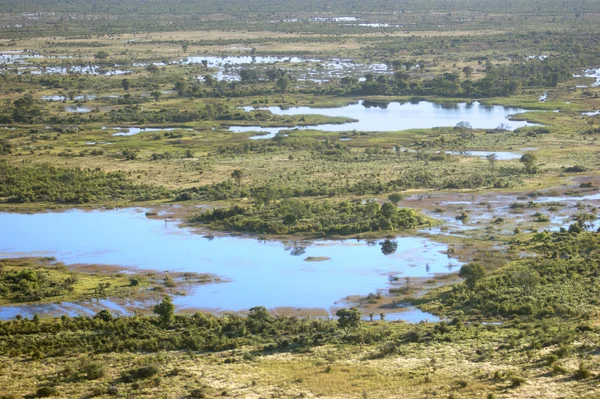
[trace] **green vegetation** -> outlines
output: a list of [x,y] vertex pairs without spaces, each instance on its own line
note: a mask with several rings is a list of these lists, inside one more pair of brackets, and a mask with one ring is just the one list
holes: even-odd
[[76,204],[93,203],[123,200],[143,201],[164,198],[170,195],[168,190],[128,181],[124,172],[114,172],[106,173],[100,170],[61,169],[48,165],[39,167],[23,166],[15,167],[0,159],[0,198],[4,198],[6,202],[12,203],[35,202],[51,202]]
[[[541,321],[507,322],[499,326],[470,323],[457,319],[452,322],[413,325],[381,322],[360,322],[360,314],[354,309],[340,309],[338,321],[299,319],[294,317],[272,316],[262,307],[251,308],[247,317],[231,314],[221,317],[203,314],[176,316],[167,326],[156,317],[65,317],[38,321],[18,320],[0,323],[0,345],[3,355],[3,367],[18,372],[19,363],[37,367],[42,362],[48,366],[42,385],[61,395],[99,391],[100,395],[112,392],[133,393],[139,397],[150,397],[160,392],[168,394],[191,392],[190,384],[205,392],[226,392],[223,396],[246,396],[250,391],[267,392],[276,387],[286,396],[298,391],[329,396],[341,394],[358,397],[363,391],[388,396],[400,388],[407,393],[406,397],[420,397],[432,389],[444,395],[497,395],[525,393],[535,385],[539,373],[548,374],[546,381],[555,392],[579,397],[596,392],[597,363],[576,360],[590,358],[599,342],[600,332],[591,322],[550,318]],[[3,389],[22,394],[32,393],[36,388],[18,383],[14,376],[3,381]],[[576,382],[566,385],[559,381],[571,375]],[[343,383],[349,379],[360,379],[361,385]],[[201,378],[194,372],[199,365],[203,371]],[[481,365],[491,368],[482,373]],[[282,380],[296,382],[282,385]],[[223,380],[232,382],[223,387]],[[234,389],[234,380],[241,385]]]
[[348,201],[337,203],[328,202],[313,202],[291,199],[272,204],[273,199],[268,191],[262,191],[253,193],[255,200],[255,206],[251,208],[235,207],[210,210],[192,218],[190,222],[200,222],[207,223],[210,227],[220,229],[246,231],[270,234],[294,234],[347,235],[360,233],[390,231],[413,229],[425,223],[425,219],[410,209],[399,209],[391,203],[385,203],[381,207],[377,202],[359,203],[352,203]]
[[189,284],[202,284],[216,281],[214,277],[208,275],[189,273],[174,273],[170,274],[129,270],[117,267],[88,265],[68,267],[52,258],[10,258],[0,260],[0,304],[29,304],[71,302],[105,298],[112,298],[116,300],[120,298],[141,299],[152,297],[154,293],[181,293],[186,290],[181,287],[183,281]]
[[[178,313],[171,295],[184,294],[183,281],[195,284],[218,282],[215,276],[139,271],[96,265],[66,266],[49,258],[0,259],[0,305],[34,306],[71,302],[99,311],[95,316],[14,318],[0,323],[0,397],[163,397],[508,398],[545,397],[598,398],[599,388],[600,241],[596,229],[600,167],[598,132],[600,99],[597,77],[583,70],[600,65],[600,4],[594,0],[500,1],[482,0],[420,0],[359,2],[355,0],[146,1],[10,0],[0,3],[0,125],[0,210],[37,211],[52,208],[152,205],[149,218],[164,214],[207,230],[301,237],[369,236],[390,262],[398,260],[430,272],[429,265],[411,264],[410,254],[400,254],[392,233],[428,234],[448,244],[448,255],[464,262],[459,270],[449,260],[448,273],[421,279],[399,269],[389,276],[389,286],[365,297],[347,297],[327,312],[337,318],[302,318],[298,309],[267,310],[258,303],[246,313]],[[384,115],[392,102],[431,101],[442,111],[462,112],[457,103],[507,106],[530,110],[511,118],[537,124],[512,130],[504,123],[488,129],[475,129],[467,118],[454,126],[408,130],[400,121],[394,131],[381,131],[377,120],[366,130],[343,129],[350,118],[320,115],[275,115],[262,107],[341,107],[359,101]],[[407,304],[441,316],[442,322],[413,324],[383,320]],[[92,302],[106,297],[127,308],[129,302],[146,304],[143,312],[120,317]],[[327,257],[306,256],[305,268],[328,268]],[[271,139],[257,137],[274,128],[282,130]],[[324,124],[339,124],[335,132],[318,129]],[[467,156],[466,151],[484,151],[484,156]],[[246,64],[226,57],[249,57]]]
[[465,265],[458,274],[465,279],[465,284],[455,285],[439,294],[439,307],[436,311],[446,314],[458,312],[470,315],[510,318],[521,316],[529,316],[534,318],[561,317],[581,317],[585,319],[597,314],[599,306],[598,295],[600,289],[599,260],[600,240],[597,233],[564,231],[556,233],[539,232],[528,240],[522,241],[516,239],[510,244],[513,251],[533,252],[538,256],[511,262],[485,278],[482,266],[477,264]]

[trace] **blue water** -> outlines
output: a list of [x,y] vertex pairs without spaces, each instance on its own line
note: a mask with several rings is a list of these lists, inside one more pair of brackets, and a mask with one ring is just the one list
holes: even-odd
[[[188,295],[173,299],[179,308],[196,308],[220,311],[228,310],[237,311],[260,305],[269,308],[287,307],[328,309],[349,295],[365,295],[388,286],[388,275],[419,277],[448,272],[447,264],[460,265],[457,260],[448,258],[444,253],[448,246],[420,237],[398,237],[398,250],[392,255],[383,255],[379,244],[354,240],[325,240],[299,243],[275,241],[260,241],[255,238],[227,236],[208,239],[185,228],[179,228],[173,223],[146,218],[144,209],[124,209],[104,211],[87,211],[75,210],[58,213],[22,214],[0,213],[0,222],[4,227],[0,233],[0,257],[38,256],[53,256],[64,263],[89,263],[126,266],[163,271],[190,271],[221,276],[230,282],[200,286]],[[332,258],[322,262],[306,262],[308,256]]]
[[[417,323],[423,321],[436,322],[441,321],[439,317],[430,313],[424,312],[417,308],[409,308],[399,312],[393,313],[389,313],[385,315],[385,320],[390,321],[403,321],[411,323]],[[378,320],[380,316],[376,314],[373,320]]]
[[111,135],[114,136],[132,136],[140,133],[151,132],[158,132],[180,130],[189,130],[191,129],[179,128],[157,128],[135,127],[104,127],[101,129],[105,130],[110,129],[118,130],[120,131]]
[[[454,127],[460,122],[469,122],[473,128],[484,129],[493,129],[502,124],[511,129],[527,126],[532,126],[532,124],[524,121],[510,121],[512,115],[527,112],[523,109],[500,106],[487,106],[477,102],[467,103],[444,104],[425,101],[401,103],[397,102],[390,103],[383,107],[365,106],[363,100],[361,102],[343,107],[329,108],[294,107],[286,109],[275,107],[257,108],[263,110],[267,110],[276,115],[300,115],[315,114],[336,117],[346,117],[360,120],[356,122],[343,124],[328,124],[302,128],[336,132],[343,131],[392,132],[413,129],[427,129],[437,127]],[[247,112],[256,108],[250,107],[243,107]]]
[[523,154],[511,152],[501,151],[445,151],[446,154],[453,155],[471,156],[474,157],[485,158],[492,154],[496,155],[498,161],[504,161],[520,159]]

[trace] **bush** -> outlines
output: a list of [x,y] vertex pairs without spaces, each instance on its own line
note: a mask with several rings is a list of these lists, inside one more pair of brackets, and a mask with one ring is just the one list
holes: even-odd
[[[192,398],[212,398],[216,397],[216,392],[210,387],[201,387],[203,388],[198,388],[191,391],[190,396]],[[227,391],[222,391],[225,392]]]
[[564,172],[571,173],[576,173],[583,172],[586,170],[585,167],[578,165],[573,166],[564,168]]
[[36,396],[40,398],[46,397],[57,396],[58,392],[56,388],[51,386],[46,386],[39,388],[36,393]]
[[195,389],[191,391],[190,396],[192,398],[205,398],[207,397],[204,391],[204,389]]
[[157,365],[150,365],[141,367],[131,370],[126,374],[126,378],[134,380],[135,379],[144,379],[149,378],[159,373],[160,369]]
[[94,380],[102,378],[105,374],[103,366],[99,363],[95,362],[86,362],[81,365],[80,371],[85,374],[85,378],[88,380]]
[[581,363],[580,364],[578,370],[573,374],[573,378],[577,380],[587,379],[587,378],[591,377],[592,374],[585,364]]
[[526,381],[526,379],[518,376],[514,376],[510,378],[511,386],[513,388],[519,387],[519,386],[523,385]]

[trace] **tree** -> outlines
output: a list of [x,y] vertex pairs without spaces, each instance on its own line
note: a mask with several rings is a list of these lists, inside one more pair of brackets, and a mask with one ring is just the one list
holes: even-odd
[[358,79],[355,77],[350,76],[346,76],[346,77],[341,78],[340,83],[344,86],[350,86],[354,85],[358,83]]
[[151,95],[154,99],[156,103],[158,100],[162,95],[161,91],[153,91],[152,90]]
[[532,174],[536,173],[537,169],[535,165],[537,159],[535,155],[534,154],[529,152],[530,153],[526,153],[520,158],[520,162],[524,164],[525,169],[526,173],[531,174]]
[[241,182],[243,177],[244,177],[244,173],[242,170],[236,169],[231,173],[231,176],[236,182],[238,186],[241,186]]
[[485,270],[481,264],[475,263],[471,263],[462,266],[459,272],[459,276],[464,279],[465,279],[465,283],[470,290],[473,290],[478,282],[485,276]]
[[93,318],[98,319],[108,322],[113,320],[113,317],[109,310],[104,309],[96,314]]
[[336,311],[336,315],[338,318],[338,327],[345,330],[347,336],[351,329],[355,329],[359,327],[361,323],[361,313],[357,308],[353,307],[349,309],[345,308],[340,309]]
[[183,53],[186,53],[188,51],[189,45],[188,43],[182,43],[182,45],[181,45]]
[[463,136],[467,133],[466,132],[472,129],[472,125],[469,122],[465,121],[461,121],[454,127],[460,131],[462,136]]
[[287,225],[296,225],[297,221],[301,219],[305,216],[307,212],[307,208],[305,202],[301,200],[295,199],[288,199],[281,202],[280,207],[280,211],[283,216],[284,214],[284,223]]
[[498,158],[496,154],[494,153],[487,155],[486,158],[488,161],[490,165],[490,169],[493,170],[494,170],[495,164],[497,162]]
[[206,85],[207,86],[212,87],[214,85],[215,81],[215,80],[212,75],[205,75],[204,77],[204,81]]
[[130,85],[130,83],[128,79],[124,79],[121,81],[121,85],[122,87],[125,91],[129,91]]
[[470,79],[472,75],[473,69],[473,68],[469,66],[465,66],[462,70],[466,78],[466,79]]
[[250,309],[249,310],[248,319],[263,322],[270,321],[271,317],[268,311],[265,307],[261,306],[257,306],[259,307],[254,307]]
[[523,267],[514,271],[511,276],[511,282],[516,286],[521,288],[526,295],[530,295],[534,288],[540,283],[541,279],[539,273],[535,270],[527,267]]
[[287,75],[284,75],[277,80],[276,84],[281,93],[286,93],[291,85],[291,81]]
[[159,316],[159,319],[162,325],[167,326],[172,323],[174,319],[175,307],[170,296],[165,296],[160,304],[156,305],[153,310],[153,313]]
[[94,57],[97,59],[105,59],[109,57],[109,53],[108,53],[105,51],[98,51],[95,55]]
[[179,96],[184,96],[188,88],[188,83],[184,80],[181,80],[177,81],[174,87]]
[[152,65],[148,65],[146,68],[147,71],[153,74],[159,72],[159,68],[155,65],[151,64]]
[[268,80],[272,82],[276,81],[287,73],[287,71],[282,69],[276,68],[271,68],[267,70],[266,69],[265,73]]
[[242,69],[240,72],[240,77],[242,82],[245,83],[256,83],[259,81],[260,77],[259,73],[257,70],[253,69]]
[[257,187],[252,189],[250,193],[251,198],[253,199],[256,207],[260,210],[262,207],[267,206],[276,199],[277,192],[274,187],[270,185],[265,185],[267,186]]
[[40,101],[35,99],[29,94],[25,94],[22,98],[18,99],[13,102],[13,107],[12,118],[14,122],[34,123],[35,120],[42,117],[42,109]]
[[387,219],[389,219],[393,217],[396,213],[397,212],[397,208],[394,204],[387,202],[386,204],[385,202],[381,208],[381,212],[383,216]]
[[272,319],[269,313],[266,308],[262,306],[250,308],[246,323],[249,331],[253,333],[260,333],[271,323]]
[[395,80],[399,82],[408,80],[410,77],[410,75],[405,71],[396,71],[393,76]]
[[397,205],[403,198],[404,197],[400,194],[398,193],[393,193],[388,196],[388,200],[394,204],[395,205]]
[[585,230],[589,230],[593,228],[594,226],[593,221],[597,220],[597,216],[595,214],[586,212],[580,212],[572,217],[574,218],[574,219],[581,228]]

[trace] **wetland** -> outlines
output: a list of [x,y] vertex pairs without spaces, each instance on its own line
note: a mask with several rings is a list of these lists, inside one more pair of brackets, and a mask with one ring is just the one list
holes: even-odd
[[560,0],[545,3],[542,11],[534,1],[500,3],[487,0],[452,3],[429,0],[364,4],[351,1],[214,2],[156,1],[141,10],[136,2],[35,1],[0,4],[0,331],[0,397],[192,397],[457,398],[598,397],[599,365],[600,166],[598,4]]

